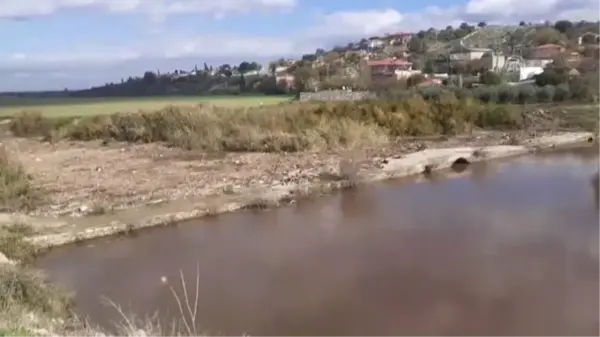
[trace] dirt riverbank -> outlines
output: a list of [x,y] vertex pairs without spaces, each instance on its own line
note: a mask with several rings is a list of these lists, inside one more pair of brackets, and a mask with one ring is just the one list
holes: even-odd
[[139,228],[156,226],[210,214],[216,214],[244,208],[263,208],[289,202],[306,195],[325,192],[359,183],[418,174],[425,170],[446,168],[458,156],[475,161],[521,154],[543,148],[585,142],[593,137],[590,133],[512,134],[497,132],[480,132],[467,137],[435,139],[407,140],[383,147],[349,151],[310,153],[209,153],[171,148],[158,144],[137,144],[90,142],[62,142],[51,144],[28,139],[4,138],[3,143],[21,162],[34,179],[36,185],[46,196],[36,209],[27,214],[0,214],[0,223],[25,223],[32,226],[37,234],[33,239],[40,247],[54,246],[109,235],[130,232]]

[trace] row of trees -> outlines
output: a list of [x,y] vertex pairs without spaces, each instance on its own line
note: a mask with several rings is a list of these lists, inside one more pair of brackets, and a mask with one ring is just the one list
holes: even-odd
[[66,95],[77,97],[118,96],[146,96],[179,95],[222,94],[260,93],[260,83],[268,77],[257,73],[261,70],[261,65],[256,62],[244,61],[237,65],[224,64],[217,67],[210,66],[205,63],[202,69],[196,66],[192,71],[177,70],[167,73],[147,71],[140,77],[131,77],[118,83],[108,83],[100,87],[94,87],[86,90],[67,92]]
[[518,104],[561,102],[580,102],[591,103],[598,102],[598,78],[591,76],[580,76],[564,78],[562,82],[546,82],[544,78],[550,75],[543,75],[537,78],[536,84],[525,84],[512,86],[505,84],[492,84],[479,86],[471,89],[453,86],[441,87],[437,86],[421,87],[417,86],[424,80],[423,75],[416,75],[407,79],[405,83],[389,86],[379,93],[388,98],[403,99],[416,93],[427,99],[435,99],[444,93],[451,92],[459,98],[475,98],[485,103]]

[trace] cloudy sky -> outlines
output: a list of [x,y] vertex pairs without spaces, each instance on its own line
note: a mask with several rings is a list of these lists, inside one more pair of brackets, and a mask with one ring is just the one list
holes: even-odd
[[297,56],[320,47],[327,47],[380,33],[417,30],[458,24],[462,22],[515,23],[521,20],[529,21],[567,19],[599,20],[599,0],[431,0],[409,1],[380,0],[328,1],[306,0],[0,0],[0,91],[82,88],[113,81],[151,69],[171,70],[176,68],[189,69],[204,62],[215,64],[248,60],[263,62],[286,56]]

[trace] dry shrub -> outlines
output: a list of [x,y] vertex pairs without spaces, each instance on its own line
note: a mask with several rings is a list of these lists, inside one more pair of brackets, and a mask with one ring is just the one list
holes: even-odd
[[42,312],[55,314],[61,316],[68,314],[72,304],[71,298],[47,281],[43,274],[34,270],[15,266],[11,267],[5,266],[0,269],[0,311],[8,310],[12,305],[20,305],[28,307],[32,311],[40,310]]
[[[38,125],[42,128],[51,125],[61,131],[54,133],[74,140],[114,139],[118,141],[137,142],[164,142],[177,147],[218,151],[256,151],[260,152],[318,150],[329,148],[350,148],[376,145],[388,141],[389,137],[447,135],[468,132],[475,126],[490,128],[518,127],[522,123],[520,114],[511,107],[487,106],[468,98],[458,99],[453,95],[441,94],[434,99],[426,100],[419,96],[414,96],[401,100],[373,100],[346,102],[314,103],[300,103],[250,108],[229,109],[208,106],[180,107],[171,106],[157,111],[85,117],[73,122],[54,124],[47,122],[41,116],[32,119],[31,125]],[[18,135],[32,134],[19,129]],[[24,120],[14,125],[28,125]],[[36,127],[32,126],[23,129],[31,130]]]
[[20,137],[35,137],[40,136],[49,139],[55,137],[56,131],[72,122],[75,118],[70,117],[50,118],[44,117],[40,111],[23,111],[13,116],[9,128],[13,135]]
[[514,130],[523,128],[525,124],[524,111],[517,106],[509,105],[495,105],[491,104],[480,111],[476,124],[483,128],[491,128],[503,130]]
[[42,116],[41,112],[37,111],[23,111],[14,116],[12,120],[10,125],[10,129],[13,134],[17,136],[38,136],[42,134],[44,130],[49,129],[50,125],[48,120]]
[[5,147],[0,144],[0,211],[9,211],[32,207],[37,199],[37,195],[31,184],[31,177],[25,171],[19,162],[11,158]]
[[13,225],[0,227],[0,251],[10,259],[16,262],[16,264],[6,263],[0,265],[0,328],[9,333],[22,332],[27,332],[36,325],[40,324],[39,318],[47,318],[49,322],[58,319],[66,319],[71,317],[71,309],[73,304],[72,297],[47,281],[46,277],[41,273],[27,266],[26,263],[32,262],[37,248],[25,239],[33,233],[33,229],[29,226],[17,224]]
[[12,224],[14,225],[0,226],[0,252],[2,253],[11,260],[26,264],[34,261],[38,251],[34,244],[26,240],[26,237],[34,233],[32,228],[30,226],[19,224]]

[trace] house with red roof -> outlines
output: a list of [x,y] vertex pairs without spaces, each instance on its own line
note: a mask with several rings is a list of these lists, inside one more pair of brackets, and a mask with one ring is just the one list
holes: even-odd
[[385,39],[389,41],[390,44],[394,45],[407,46],[409,42],[412,37],[412,33],[404,33],[400,32],[398,33],[394,33],[386,34]]
[[412,62],[401,59],[386,58],[388,59],[376,60],[370,60],[366,62],[371,71],[371,75],[375,77],[388,76],[394,76],[398,78],[405,78],[420,72],[412,69]]
[[566,50],[563,46],[555,44],[545,44],[531,49],[531,59],[553,59],[561,54]]

